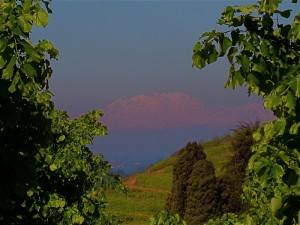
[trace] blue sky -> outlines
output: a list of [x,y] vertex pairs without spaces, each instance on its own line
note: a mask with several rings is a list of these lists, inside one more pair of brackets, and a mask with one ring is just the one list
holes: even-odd
[[[150,94],[156,92],[183,92],[202,100],[211,105],[236,105],[260,100],[256,98],[248,99],[245,89],[233,92],[229,90],[224,90],[223,86],[227,72],[227,65],[225,61],[221,61],[202,70],[191,67],[192,47],[202,32],[217,28],[216,22],[221,12],[230,1],[96,1],[62,1],[56,0],[51,3],[53,13],[46,29],[40,28],[34,31],[33,36],[34,40],[45,38],[53,42],[60,52],[59,62],[53,62],[54,73],[51,82],[51,89],[58,107],[69,111],[70,115],[77,116],[91,109],[102,107],[118,98],[128,98],[140,94]],[[234,5],[240,1],[231,1]]]

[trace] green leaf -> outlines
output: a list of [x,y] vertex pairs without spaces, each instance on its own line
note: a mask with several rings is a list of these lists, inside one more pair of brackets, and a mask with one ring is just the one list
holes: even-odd
[[258,173],[260,172],[263,167],[264,169],[265,164],[264,166],[264,162],[260,161],[254,162],[254,160],[252,163],[252,167],[255,172]]
[[264,186],[268,183],[269,177],[270,168],[266,168],[265,167],[264,172],[260,177],[260,182],[262,186]]
[[276,164],[272,166],[272,171],[271,169],[272,175],[272,177],[276,179],[281,179],[284,174],[284,170],[282,166],[277,164]]
[[282,205],[282,198],[279,196],[274,197],[272,198],[270,203],[270,207],[274,215],[281,207]]
[[228,59],[231,64],[233,63],[233,59],[236,54],[238,51],[236,47],[230,47],[230,48],[227,55]]
[[235,11],[235,9],[231,6],[227,6],[225,10],[222,14],[222,19],[223,17],[226,22],[231,22],[233,18]]
[[280,157],[287,165],[290,160],[290,158],[285,151],[280,151],[278,154],[279,158]]
[[244,42],[245,51],[246,50],[255,52],[253,51],[257,51],[256,50],[254,46],[251,42],[252,41],[248,41],[248,40]]
[[259,63],[254,63],[252,67],[252,70],[263,74],[264,73],[267,71],[267,67],[264,61],[259,61]]
[[57,141],[58,143],[61,142],[65,140],[65,135],[61,135],[58,139]]
[[46,51],[50,55],[50,59],[51,58],[57,59],[59,54],[58,50],[54,48],[53,44],[50,42],[46,40],[41,40],[43,41],[39,41],[38,46],[38,48],[44,52]]
[[294,92],[296,97],[300,97],[300,75],[296,76],[298,77],[293,77],[289,83],[289,85]]
[[11,59],[7,66],[6,67],[3,71],[2,76],[2,78],[8,80],[12,78],[13,74],[13,69],[15,65],[17,60],[17,56],[15,54]]
[[276,95],[270,95],[266,97],[264,103],[264,107],[271,110],[274,109],[276,109],[280,104],[281,106],[282,100],[282,98],[280,96]]
[[273,123],[268,123],[264,125],[264,135],[266,139],[271,139],[275,133],[275,130],[272,128],[274,127]]
[[241,66],[242,66],[244,71],[247,73],[250,69],[250,62],[249,57],[247,57],[244,53],[241,58]]
[[236,71],[232,74],[232,78],[235,85],[237,85],[242,86],[245,81],[244,77],[243,77],[241,72],[240,71]]
[[73,223],[82,224],[84,221],[84,217],[83,217],[79,215],[73,215],[72,217],[72,221]]
[[260,7],[263,12],[274,13],[277,9],[279,5],[279,3],[283,0],[262,0],[261,3]]
[[22,4],[24,10],[27,11],[29,11],[31,6],[32,6],[32,0],[24,0],[23,2],[23,6]]
[[23,46],[27,54],[29,54],[31,60],[32,60],[36,62],[40,62],[41,58],[41,57],[37,49],[33,46],[32,45],[32,44],[25,41],[22,41],[21,43]]
[[241,12],[245,14],[249,14],[252,13],[253,9],[254,8],[250,8],[249,6],[238,6],[237,8],[239,12]]
[[208,41],[215,37],[216,33],[216,30],[212,30],[209,32],[204,32],[200,37],[201,40],[203,37],[207,37],[206,40],[207,41]]
[[19,74],[15,74],[13,78],[12,82],[8,90],[11,94],[12,93],[16,91],[16,87],[20,79]]
[[205,61],[205,59],[198,54],[194,54],[192,57],[193,62],[193,66],[196,66],[198,68],[204,68],[206,64]]
[[5,38],[1,38],[0,41],[0,52],[3,52],[6,48],[8,43],[8,39],[4,37]]
[[52,160],[53,156],[49,154],[47,154],[45,160],[45,161],[48,165]]
[[54,171],[58,169],[56,165],[55,164],[51,164],[49,167],[51,171]]
[[6,63],[6,62],[0,54],[0,69],[4,68],[4,67]]
[[208,57],[207,62],[209,64],[216,62],[218,58],[218,54],[216,50],[215,49],[211,52],[210,53]]
[[30,197],[35,193],[31,190],[30,190],[28,191],[27,192],[27,196]]
[[38,46],[42,51],[48,51],[52,49],[53,48],[53,44],[50,42],[46,40],[41,40],[43,41],[39,41]]
[[290,108],[290,109],[294,109],[296,105],[296,100],[295,95],[291,92],[293,91],[288,91],[286,98],[286,106]]
[[261,131],[256,131],[255,133],[254,131],[253,137],[255,141],[259,141],[260,140],[262,136],[260,132]]
[[222,53],[225,54],[226,54],[226,53],[228,49],[231,45],[231,41],[228,37],[224,37],[221,42],[220,45],[221,45]]
[[20,16],[19,16],[17,20],[18,20],[18,23],[22,31],[28,33],[30,30],[31,32],[32,26],[32,24],[30,22],[26,17],[27,16],[22,15]]
[[40,8],[38,8],[38,12],[37,10],[33,15],[33,21],[34,25],[38,26],[42,26],[45,27],[48,23],[48,14],[44,9]]
[[291,29],[288,36],[290,37],[288,38],[294,37],[294,38],[299,40],[300,38],[300,12],[299,14],[295,16],[294,20],[291,26]]
[[[260,50],[262,54],[263,55],[268,56],[270,51],[269,42],[266,40],[265,40],[261,43],[260,48]],[[264,72],[262,68],[262,71],[257,71],[260,72]]]
[[298,134],[298,130],[300,126],[300,122],[292,124],[292,126],[290,128],[289,133],[294,135]]
[[26,63],[22,65],[21,70],[23,73],[31,77],[33,77],[37,76],[37,72],[35,68],[30,64],[28,63]]
[[253,73],[249,73],[247,80],[248,80],[250,86],[253,87],[257,87],[258,86],[260,82],[259,81]]
[[275,133],[280,136],[281,135],[283,135],[286,127],[286,120],[282,118],[279,119],[275,121],[274,121],[273,125],[274,124],[273,128]]

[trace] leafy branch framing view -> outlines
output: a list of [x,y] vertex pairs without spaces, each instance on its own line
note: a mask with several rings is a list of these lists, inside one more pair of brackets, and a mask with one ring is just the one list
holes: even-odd
[[[257,5],[237,6],[228,6],[222,14],[219,24],[230,28],[230,32],[218,32],[214,30],[203,34],[200,38],[200,42],[196,43],[193,50],[193,65],[201,68],[216,61],[220,57],[227,56],[230,65],[228,79],[224,86],[233,89],[237,86],[244,86],[248,88],[248,94],[254,93],[262,96],[265,107],[273,112],[277,119],[262,126],[254,135],[256,143],[252,148],[254,154],[249,161],[243,199],[251,204],[251,209],[246,213],[240,216],[228,215],[214,221],[211,221],[207,224],[299,224],[300,208],[300,160],[299,148],[300,144],[299,132],[300,120],[299,113],[300,99],[300,13],[295,15],[290,25],[279,22],[285,18],[291,18],[291,9],[280,10],[281,0],[260,0]],[[296,4],[295,8],[299,7],[297,0],[293,0],[291,4]]]
[[105,210],[107,204],[105,190],[109,188],[123,190],[120,177],[111,173],[111,166],[98,155],[93,155],[88,147],[95,136],[107,134],[107,128],[97,120],[103,115],[99,110],[92,111],[74,120],[70,120],[66,112],[56,110],[51,99],[52,94],[48,88],[48,81],[53,73],[50,64],[50,59],[58,59],[58,52],[48,40],[40,40],[37,44],[33,44],[30,39],[30,33],[34,25],[45,27],[48,23],[48,13],[52,13],[49,7],[50,0],[24,0],[20,1],[12,0],[0,0],[0,67],[1,71],[0,88],[0,139],[1,143],[0,152],[0,177],[1,181],[0,192],[0,223],[4,225],[27,224],[119,224],[118,220],[113,216],[107,214]]

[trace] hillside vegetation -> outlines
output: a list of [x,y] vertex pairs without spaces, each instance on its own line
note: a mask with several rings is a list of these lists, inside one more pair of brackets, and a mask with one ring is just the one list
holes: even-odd
[[[176,152],[174,155],[157,163],[149,168],[143,173],[131,175],[131,176],[124,179],[124,183],[128,190],[127,195],[121,193],[117,193],[112,191],[107,194],[109,204],[108,205],[108,211],[116,215],[123,220],[125,225],[140,225],[149,224],[149,218],[153,216],[156,213],[164,209],[167,197],[170,193],[172,186],[172,180],[173,166],[176,160]],[[216,171],[216,176],[222,175],[222,169],[230,160],[233,154],[231,146],[231,136],[226,136],[224,137],[216,137],[209,141],[202,143],[207,159],[213,163]]]

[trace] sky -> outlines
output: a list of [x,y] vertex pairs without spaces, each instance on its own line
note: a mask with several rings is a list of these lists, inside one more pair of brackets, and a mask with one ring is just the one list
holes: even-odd
[[172,1],[168,0],[156,1],[82,1],[55,0],[49,5],[53,9],[47,28],[34,28],[31,38],[35,41],[42,39],[50,40],[60,52],[59,60],[51,62],[54,71],[50,83],[50,88],[54,95],[53,99],[58,109],[67,110],[71,118],[77,117],[93,109],[102,109],[106,115],[101,121],[107,125],[110,134],[106,137],[96,138],[92,148],[94,152],[104,154],[106,158],[114,163],[132,162],[147,165],[168,156],[182,147],[188,141],[197,141],[206,140],[214,136],[224,134],[241,120],[249,121],[259,117],[263,120],[273,118],[271,114],[263,110],[261,98],[257,96],[248,97],[246,88],[238,88],[233,91],[223,87],[227,77],[228,63],[223,59],[201,70],[192,67],[192,49],[202,33],[213,29],[225,30],[216,23],[226,5],[254,3],[254,1],[220,1],[216,0],[204,1]]

